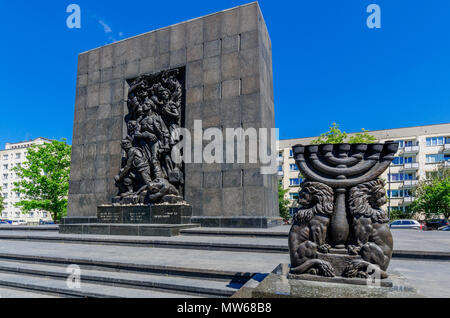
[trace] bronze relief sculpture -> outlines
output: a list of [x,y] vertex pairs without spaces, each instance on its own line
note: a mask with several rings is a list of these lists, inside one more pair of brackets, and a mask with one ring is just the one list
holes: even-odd
[[180,141],[179,130],[182,124],[183,96],[182,83],[184,75],[184,69],[180,68],[149,75],[143,75],[135,79],[128,81],[129,87],[127,104],[128,114],[124,117],[127,129],[127,136],[122,142],[123,155],[121,168],[114,180],[119,191],[117,196],[112,199],[114,204],[142,204],[167,203],[177,203],[183,201],[184,174],[182,165],[174,162],[171,157],[172,148]]
[[[370,270],[376,269],[380,274],[380,278],[387,278],[387,269],[393,252],[393,239],[388,225],[389,217],[381,208],[386,202],[385,183],[379,177],[388,167],[398,149],[398,144],[394,142],[387,142],[383,144],[332,144],[307,146],[299,145],[293,147],[294,157],[301,173],[307,179],[301,185],[299,197],[300,210],[294,217],[294,222],[289,235],[289,242],[292,274],[310,274],[328,277],[341,276],[352,278],[367,278]],[[338,264],[343,254],[347,255],[345,264]]]

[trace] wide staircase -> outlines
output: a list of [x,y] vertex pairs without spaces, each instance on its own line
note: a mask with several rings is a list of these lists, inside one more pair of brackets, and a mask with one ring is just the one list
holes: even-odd
[[[231,297],[247,283],[261,280],[280,263],[287,261],[287,254],[282,245],[288,244],[284,233],[270,233],[266,236],[261,233],[252,231],[240,231],[197,232],[190,230],[176,238],[61,235],[50,227],[45,227],[42,231],[19,228],[0,231],[0,297],[109,297],[168,298],[215,297]],[[280,241],[274,245],[267,244],[275,239]]]

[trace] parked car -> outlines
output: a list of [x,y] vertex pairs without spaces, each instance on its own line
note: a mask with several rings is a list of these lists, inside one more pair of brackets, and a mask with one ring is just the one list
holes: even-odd
[[419,222],[415,220],[410,219],[408,220],[397,220],[390,223],[389,227],[392,229],[413,229],[422,230],[422,226]]
[[52,221],[50,221],[40,220],[39,223],[41,225],[51,225],[56,224]]
[[8,225],[10,224],[6,221],[1,220],[0,223],[0,225]]
[[437,230],[444,231],[450,231],[450,225],[445,226],[441,227]]
[[428,230],[437,230],[441,227],[443,227],[449,225],[450,225],[449,220],[447,219],[432,219],[426,221],[426,225]]

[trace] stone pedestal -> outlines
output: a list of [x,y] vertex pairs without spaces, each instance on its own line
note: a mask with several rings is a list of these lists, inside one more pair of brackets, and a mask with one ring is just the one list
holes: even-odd
[[123,206],[119,206],[107,205],[98,207],[97,218],[98,223],[108,223],[113,224],[117,223],[124,224],[191,224],[192,208],[190,205],[177,205],[161,204],[163,205]]
[[98,206],[97,218],[65,218],[58,231],[63,234],[88,234],[111,235],[150,236],[179,236],[180,230],[185,229],[199,227],[199,224],[191,224],[192,208],[190,205],[180,204],[162,204],[160,205],[150,205],[128,206],[110,205]]
[[383,282],[376,286],[367,283],[366,279],[353,278],[355,279],[346,279],[341,277],[327,278],[311,275],[289,275],[289,264],[281,264],[250,292],[252,298],[423,298],[415,289],[404,284],[402,276],[391,274],[390,282]]

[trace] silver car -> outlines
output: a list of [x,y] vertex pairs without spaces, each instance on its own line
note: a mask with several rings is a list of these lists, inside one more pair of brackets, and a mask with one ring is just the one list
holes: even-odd
[[390,226],[391,229],[411,229],[422,230],[422,226],[418,221],[410,219],[406,220],[398,220],[391,222],[389,226]]

